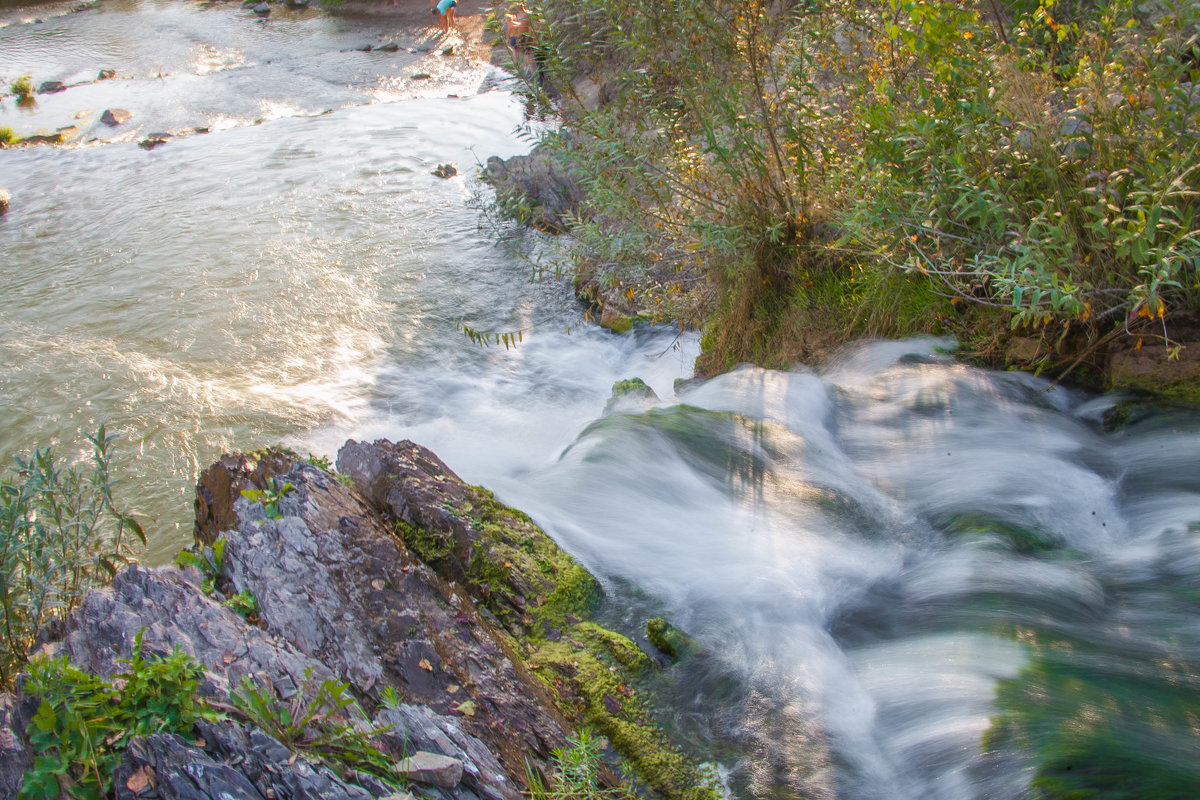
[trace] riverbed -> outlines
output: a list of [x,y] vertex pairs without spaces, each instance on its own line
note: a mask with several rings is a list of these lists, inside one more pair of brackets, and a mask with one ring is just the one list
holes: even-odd
[[[0,11],[0,77],[64,81],[68,90],[0,106],[0,125],[23,135],[75,126],[67,145],[0,150],[0,182],[14,198],[1,222],[0,455],[47,443],[70,455],[101,422],[119,434],[120,499],[149,520],[149,562],[164,563],[191,540],[191,492],[197,472],[224,452],[280,444],[329,458],[347,438],[410,438],[432,448],[457,472],[528,512],[604,581],[629,631],[662,612],[706,646],[707,658],[667,686],[671,725],[718,763],[736,797],[836,797],[851,800],[1026,798],[1039,786],[1120,786],[1124,797],[1200,796],[1196,759],[1200,649],[1200,421],[1189,411],[1138,413],[1114,427],[1117,398],[1098,397],[1022,374],[982,372],[955,362],[950,340],[859,344],[819,371],[742,369],[703,383],[690,380],[699,337],[659,327],[619,336],[590,324],[567,283],[541,275],[555,242],[492,218],[475,168],[489,156],[527,152],[536,131],[506,74],[402,10],[274,10],[266,20],[237,5],[122,0],[85,6],[52,3]],[[613,382],[641,376],[657,396],[608,402]],[[522,335],[516,347],[478,347],[462,327]],[[134,114],[126,125],[106,126],[99,116],[113,106]],[[153,132],[177,134],[157,147],[138,146]],[[430,174],[443,162],[460,171],[448,180]]]

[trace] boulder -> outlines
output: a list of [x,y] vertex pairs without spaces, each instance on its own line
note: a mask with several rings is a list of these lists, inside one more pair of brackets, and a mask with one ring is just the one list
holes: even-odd
[[165,143],[173,138],[173,134],[165,132],[154,132],[148,134],[146,138],[138,142],[139,146],[148,150]]
[[101,117],[101,122],[107,125],[115,127],[122,125],[132,119],[132,113],[127,110],[118,108],[105,109]]
[[55,93],[63,91],[67,88],[65,84],[60,81],[45,81],[39,86],[38,91],[39,94],[46,94]]
[[502,208],[522,210],[511,214],[529,225],[550,232],[564,232],[569,225],[569,220],[578,209],[585,195],[577,177],[539,147],[531,153],[503,160],[495,156],[488,159],[481,177],[495,188]]
[[21,144],[29,145],[50,144],[54,145],[64,143],[78,134],[79,130],[77,126],[67,126],[57,129],[53,134],[36,134],[21,138]]
[[270,15],[271,11],[270,5],[265,2],[260,2],[253,6],[253,12],[260,17],[265,17]]
[[395,42],[388,42],[373,48],[378,52],[396,53],[400,49],[399,45]]
[[453,165],[448,163],[446,164],[440,164],[430,173],[440,178],[447,179],[456,176],[458,173],[458,169]]
[[116,77],[116,71],[111,69],[103,69],[99,71],[96,81],[97,80],[99,81],[112,79]]
[[397,763],[397,770],[411,781],[417,783],[450,788],[457,786],[462,780],[464,769],[462,762],[454,758],[434,753],[419,751],[412,755],[404,758]]

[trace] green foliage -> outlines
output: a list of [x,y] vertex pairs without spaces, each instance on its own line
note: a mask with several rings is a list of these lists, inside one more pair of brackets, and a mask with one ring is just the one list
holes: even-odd
[[320,456],[311,453],[303,460],[310,465],[329,473],[335,472],[333,463],[328,457]]
[[603,740],[584,727],[568,741],[567,746],[554,749],[551,754],[553,773],[548,787],[539,772],[526,765],[526,774],[530,800],[616,800],[638,796],[625,786],[606,787],[601,783]]
[[278,503],[281,498],[294,490],[293,484],[285,481],[279,489],[248,489],[241,492],[242,496],[252,501],[263,505],[266,515],[272,519],[280,519],[282,515],[278,508]]
[[[694,325],[716,311],[717,320],[705,341],[716,365],[748,358],[770,361],[812,355],[822,342],[787,348],[774,342],[803,336],[905,335],[955,322],[1028,328],[1060,345],[1072,333],[1080,347],[1125,330],[1162,339],[1179,356],[1167,326],[1172,314],[1200,307],[1200,68],[1200,6],[1175,0],[1136,6],[1129,0],[1012,0],[1005,9],[922,0],[829,1],[798,4],[681,0],[669,10],[622,0],[581,0],[566,8],[545,3],[533,12],[555,85],[563,88],[565,124],[542,141],[570,166],[589,196],[571,230],[575,270],[639,294],[654,317]],[[603,83],[604,103],[587,101],[569,88],[584,73]],[[964,307],[1002,311],[962,317]]]
[[20,141],[21,137],[14,132],[11,128],[5,127],[0,127],[0,146],[11,145]]
[[70,665],[65,657],[58,659],[35,659],[31,664],[25,692],[41,701],[26,731],[34,754],[34,767],[25,773],[19,796],[23,800],[49,800],[63,796],[92,800],[100,800],[111,795],[113,774],[121,759],[121,754],[133,738],[160,732],[187,734],[200,718],[216,719],[220,716],[195,695],[204,669],[178,648],[167,657],[142,657],[142,633],[137,634],[131,659],[121,661],[128,666],[110,681],[86,673]]
[[237,593],[228,598],[222,605],[231,609],[236,613],[250,621],[257,620],[259,609],[257,598],[251,591],[247,589]]
[[9,686],[24,666],[40,629],[50,622],[65,619],[91,587],[106,583],[120,566],[131,561],[138,545],[145,545],[145,535],[138,521],[115,505],[112,493],[115,481],[111,476],[113,436],[102,425],[96,434],[88,437],[93,449],[90,467],[65,465],[47,449],[35,450],[29,458],[14,457],[14,463],[0,477],[0,686]]
[[718,0],[685,0],[666,14],[656,7],[619,0],[590,0],[575,14],[547,11],[540,27],[554,41],[553,80],[560,86],[600,61],[633,66],[614,75],[606,105],[569,108],[570,134],[552,134],[543,141],[568,162],[586,190],[589,201],[573,230],[580,265],[597,265],[613,284],[642,287],[657,317],[697,322],[713,303],[705,279],[727,286],[744,272],[770,284],[786,279],[821,213],[817,190],[823,170],[823,135],[816,110],[818,66],[813,58],[823,33],[821,8],[771,10],[766,2],[729,3]]
[[403,702],[403,696],[393,687],[387,686],[381,694],[381,702],[386,708],[393,709],[398,708]]
[[32,96],[34,92],[34,88],[32,82],[32,77],[28,75],[24,75],[19,77],[10,84],[9,91],[20,100],[24,100]]
[[187,550],[182,551],[175,557],[175,564],[181,568],[196,567],[204,576],[201,587],[206,594],[210,594],[214,591],[217,580],[221,577],[223,568],[223,557],[226,541],[223,537],[219,537],[210,545],[199,545],[198,552]]
[[346,683],[330,679],[317,683],[311,667],[306,670],[303,683],[287,700],[279,700],[273,691],[261,689],[247,676],[231,696],[232,703],[246,719],[261,728],[293,751],[306,755],[344,773],[349,769],[361,771],[398,786],[404,783],[387,755],[375,746],[373,737],[390,730],[390,726],[374,727],[367,724]]
[[1078,323],[1126,324],[1195,306],[1200,249],[1198,149],[1200,145],[1200,96],[1192,90],[1194,36],[1200,17],[1194,4],[1168,7],[1146,16],[1125,0],[1101,3],[1092,16],[1070,21],[1059,18],[1053,3],[1044,0],[1018,18],[1011,39],[987,26],[976,12],[945,4],[922,2],[894,4],[895,21],[888,25],[889,53],[869,64],[877,79],[861,91],[856,112],[865,123],[861,147],[850,160],[844,190],[855,197],[847,227],[886,262],[929,277],[945,294],[1009,309],[1013,327]]

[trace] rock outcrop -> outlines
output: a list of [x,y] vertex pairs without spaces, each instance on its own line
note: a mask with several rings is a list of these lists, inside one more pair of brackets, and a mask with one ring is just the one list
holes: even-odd
[[504,160],[494,156],[489,158],[480,176],[495,188],[501,208],[524,223],[549,232],[564,232],[569,225],[570,218],[578,209],[585,194],[577,179],[552,156],[539,147],[528,155],[520,155]]
[[[552,750],[565,744],[575,724],[586,722],[604,733],[647,783],[669,798],[709,797],[696,768],[667,741],[635,689],[639,677],[658,667],[628,639],[591,619],[603,597],[599,584],[524,515],[497,502],[488,491],[467,485],[432,453],[410,442],[347,443],[336,476],[278,450],[224,458],[204,473],[197,488],[197,547],[216,555],[211,575],[194,568],[129,566],[107,588],[91,592],[46,649],[86,672],[107,678],[120,674],[140,639],[143,655],[181,650],[205,668],[199,693],[229,712],[223,719],[199,722],[188,737],[163,732],[131,740],[114,779],[118,798],[354,798],[404,798],[399,788],[374,776],[300,756],[235,710],[230,696],[241,687],[256,686],[285,702],[306,696],[321,682],[345,683],[357,702],[344,712],[356,727],[377,733],[376,746],[422,796],[439,800],[519,800],[530,774],[550,774]],[[24,737],[36,699],[0,695],[0,797],[14,797],[22,773],[32,762]],[[228,601],[253,597],[255,612],[239,616]]]

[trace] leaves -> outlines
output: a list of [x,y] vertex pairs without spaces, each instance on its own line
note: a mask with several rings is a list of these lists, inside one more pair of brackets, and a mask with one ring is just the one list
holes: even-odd
[[[31,661],[25,692],[41,699],[26,732],[35,756],[33,768],[24,774],[19,797],[30,800],[58,798],[64,786],[72,797],[101,799],[111,794],[113,774],[130,739],[158,732],[187,734],[200,718],[214,719],[220,716],[195,695],[204,669],[179,649],[166,656],[142,656],[142,633],[135,638],[133,656],[121,662],[127,667],[110,681],[93,676],[70,665],[66,658]],[[148,771],[135,782],[150,781],[154,774]]]
[[13,465],[0,474],[0,612],[0,688],[9,686],[23,667],[39,631],[51,621],[62,619],[73,610],[90,587],[106,582],[120,566],[129,563],[146,538],[143,529],[132,516],[119,508],[113,498],[112,445],[115,437],[103,425],[88,439],[92,448],[91,466],[63,464],[49,449],[36,449],[28,458],[14,457]]

